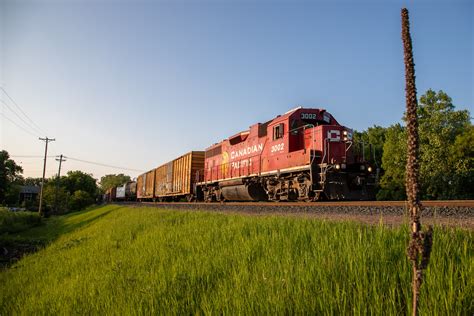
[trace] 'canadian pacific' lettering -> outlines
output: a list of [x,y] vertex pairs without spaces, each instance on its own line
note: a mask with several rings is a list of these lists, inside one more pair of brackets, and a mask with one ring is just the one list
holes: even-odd
[[242,157],[245,156],[262,151],[263,149],[263,144],[256,144],[258,145],[249,146],[245,148],[234,151],[232,151],[230,155],[231,159],[232,160],[236,158]]

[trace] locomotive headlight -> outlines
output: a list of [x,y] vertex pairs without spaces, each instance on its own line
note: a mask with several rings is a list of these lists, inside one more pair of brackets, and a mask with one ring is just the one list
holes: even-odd
[[372,168],[370,165],[367,170],[368,170],[369,173],[372,172]]
[[344,130],[343,133],[344,136],[348,136],[346,135],[348,134],[346,130]]
[[336,164],[335,166],[336,170],[338,170],[342,167],[341,166],[340,164]]

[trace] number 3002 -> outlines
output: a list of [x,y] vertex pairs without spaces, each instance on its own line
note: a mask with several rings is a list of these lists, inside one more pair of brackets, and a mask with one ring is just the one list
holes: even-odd
[[282,144],[273,145],[271,148],[271,153],[282,151],[284,148],[284,143],[280,143]]
[[316,119],[317,117],[318,116],[314,113],[301,113],[301,119]]

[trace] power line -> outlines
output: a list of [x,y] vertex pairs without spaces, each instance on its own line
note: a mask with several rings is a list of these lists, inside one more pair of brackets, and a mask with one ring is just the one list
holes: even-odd
[[8,93],[1,85],[0,87],[0,91],[1,89],[4,93],[13,103],[20,111],[31,123],[32,124],[37,127],[39,131],[44,132],[42,133],[46,134],[43,129],[36,124],[21,108],[13,99]]
[[26,129],[18,124],[14,121],[12,120],[3,113],[0,113],[2,116],[13,124],[17,126],[17,127],[21,129],[25,132],[35,137],[37,137],[37,135],[32,133],[32,132]]
[[143,172],[145,171],[136,169],[122,167],[105,164],[102,163],[89,161],[76,158],[73,158],[69,156],[64,156],[64,157],[69,159],[72,160],[87,163],[102,166],[107,167],[124,170],[130,171]]
[[[63,158],[68,158],[68,159],[80,162],[97,165],[101,166],[106,167],[117,169],[132,171],[140,172],[144,172],[144,170],[135,169],[131,168],[128,168],[117,166],[86,160],[81,159],[63,155]],[[32,158],[36,159],[40,158],[44,158],[44,156],[34,155],[10,155],[10,157],[15,158]],[[61,157],[57,155],[54,156],[50,155],[45,157],[48,157],[46,158]]]
[[33,131],[36,133],[41,134],[42,134],[42,132],[36,128],[31,124],[29,123],[24,119],[13,109],[7,104],[4,100],[0,99],[0,103],[1,102],[5,105],[6,105],[8,109],[28,127]]
[[[44,156],[36,155],[8,155],[12,158],[44,158]],[[48,158],[52,158],[57,157],[53,155],[49,155],[49,156],[46,157]]]

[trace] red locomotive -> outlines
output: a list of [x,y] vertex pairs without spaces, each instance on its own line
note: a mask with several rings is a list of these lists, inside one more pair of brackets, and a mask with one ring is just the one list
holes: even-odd
[[208,148],[205,153],[205,161],[203,173],[195,176],[199,181],[196,185],[196,192],[198,200],[213,201],[257,201],[264,200],[277,201],[290,200],[313,201],[322,199],[337,200],[366,200],[374,198],[375,176],[371,167],[361,155],[355,154],[351,130],[339,124],[332,115],[323,109],[312,109],[299,107],[269,121],[252,125],[249,130],[243,131]]

